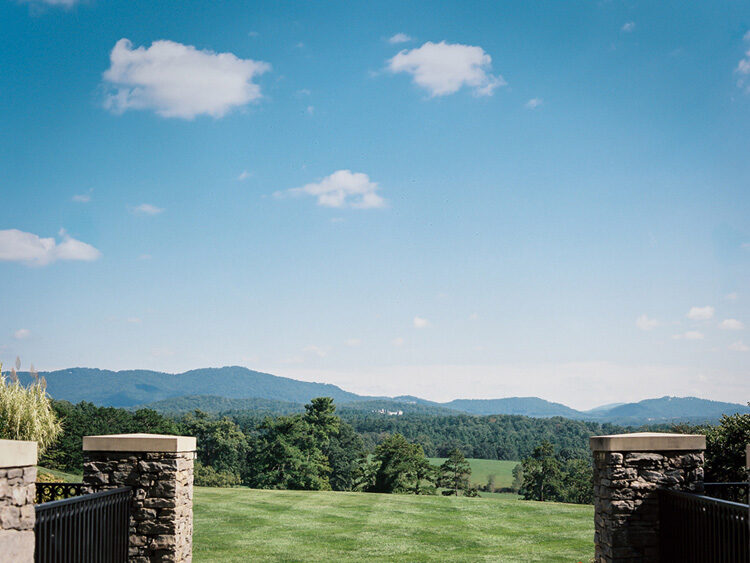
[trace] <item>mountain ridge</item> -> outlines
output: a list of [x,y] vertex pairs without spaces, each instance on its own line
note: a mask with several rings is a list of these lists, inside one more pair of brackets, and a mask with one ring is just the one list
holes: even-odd
[[[443,403],[436,402],[409,395],[390,397],[357,395],[332,384],[301,381],[236,366],[226,366],[219,368],[202,368],[175,374],[146,370],[129,370],[115,371],[92,368],[75,368],[39,373],[46,378],[48,393],[54,398],[73,402],[88,401],[98,405],[130,408],[154,405],[156,409],[166,412],[184,412],[198,405],[212,412],[244,409],[262,412],[297,412],[304,403],[317,396],[330,396],[344,409],[348,403],[357,410],[388,411],[410,414],[466,414],[480,416],[508,414],[542,418],[559,416],[573,419],[634,425],[680,422],[694,423],[716,421],[724,414],[750,414],[750,406],[690,397],[667,396],[630,403],[615,403],[583,411],[537,397],[510,397],[495,399],[456,399]],[[31,381],[29,373],[22,373],[18,376],[25,385]]]

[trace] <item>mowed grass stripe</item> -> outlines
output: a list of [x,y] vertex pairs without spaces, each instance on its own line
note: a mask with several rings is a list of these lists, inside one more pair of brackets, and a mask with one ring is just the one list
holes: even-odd
[[195,514],[194,561],[364,561],[377,559],[392,561],[589,561],[593,555],[593,507],[508,500],[354,493],[195,488]]

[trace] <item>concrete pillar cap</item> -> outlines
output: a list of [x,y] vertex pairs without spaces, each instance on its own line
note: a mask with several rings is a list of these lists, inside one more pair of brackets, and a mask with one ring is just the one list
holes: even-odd
[[705,450],[706,444],[706,439],[704,435],[692,435],[686,434],[641,432],[637,433],[599,436],[590,437],[590,447],[592,451],[613,452],[645,452],[654,451]]
[[173,452],[192,452],[196,450],[196,437],[137,433],[132,434],[124,434],[89,436],[83,437],[83,451],[136,452]]
[[37,462],[37,442],[33,441],[7,440],[3,438],[0,442],[0,468],[35,466]]

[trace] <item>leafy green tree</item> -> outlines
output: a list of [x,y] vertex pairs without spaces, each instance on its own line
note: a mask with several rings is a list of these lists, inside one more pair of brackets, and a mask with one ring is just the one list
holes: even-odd
[[328,463],[332,470],[329,479],[332,490],[345,491],[351,490],[355,487],[356,473],[359,460],[364,451],[364,445],[361,438],[350,425],[342,422],[338,428],[338,432],[330,436],[327,449]]
[[243,471],[248,448],[247,439],[238,426],[229,418],[216,418],[200,411],[195,412],[184,416],[180,422],[180,432],[187,435],[196,437],[197,447],[197,458],[203,465],[212,467],[215,471],[231,473],[239,477]]
[[414,479],[413,486],[410,492],[417,495],[432,495],[436,493],[436,482],[438,478],[438,473],[436,469],[423,454],[420,457],[421,446],[418,446],[419,450],[417,454],[417,458],[414,463]]
[[52,404],[55,414],[62,424],[62,433],[52,446],[40,456],[39,464],[45,467],[80,474],[83,470],[83,461],[82,442],[83,436],[141,432],[172,435],[180,433],[175,422],[164,417],[150,409],[139,409],[135,413],[121,408],[99,407],[91,403],[83,402],[74,405],[66,401],[53,400]]
[[331,471],[327,458],[320,448],[313,427],[301,416],[286,416],[274,418],[267,417],[259,428],[259,433],[249,460],[248,485],[259,488],[317,490],[327,490],[331,489],[328,477]]
[[520,493],[527,500],[535,500],[542,501],[555,499],[559,493],[560,481],[560,463],[554,455],[554,448],[549,441],[544,441],[535,448],[531,456],[523,460],[522,464],[523,472],[523,484]]
[[566,461],[562,464],[561,471],[561,487],[555,500],[562,502],[580,504],[593,504],[593,465],[590,459],[573,458]]
[[425,457],[421,446],[409,442],[399,433],[386,438],[376,447],[373,458],[377,466],[372,492],[397,493],[403,493],[414,492],[420,463]]
[[469,481],[471,474],[471,469],[462,452],[456,448],[450,452],[447,459],[440,467],[440,484],[448,490],[448,494],[455,494],[455,496],[459,496],[460,491],[465,491],[469,489]]
[[335,414],[335,406],[332,398],[328,397],[319,397],[311,400],[310,404],[305,405],[305,413],[302,419],[309,424],[318,443],[323,448],[328,444],[330,437],[338,432],[340,424],[340,419]]
[[520,462],[513,467],[512,473],[513,479],[511,487],[512,491],[518,492],[522,488],[524,479],[523,472],[523,466]]
[[706,481],[725,482],[747,481],[746,456],[746,447],[750,442],[750,414],[736,414],[729,416],[723,416],[717,426],[707,427],[706,432],[705,471]]
[[194,483],[196,486],[215,487],[235,487],[241,485],[241,480],[239,476],[231,472],[217,471],[212,466],[204,466],[200,461],[196,460],[194,466]]

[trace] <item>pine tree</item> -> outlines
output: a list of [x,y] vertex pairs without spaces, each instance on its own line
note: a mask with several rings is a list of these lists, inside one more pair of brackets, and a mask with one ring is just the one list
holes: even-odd
[[447,491],[443,494],[454,494],[458,496],[460,491],[466,491],[469,487],[469,480],[471,473],[471,469],[462,452],[456,448],[450,452],[447,460],[440,467],[441,480],[441,485],[447,488],[450,492]]

